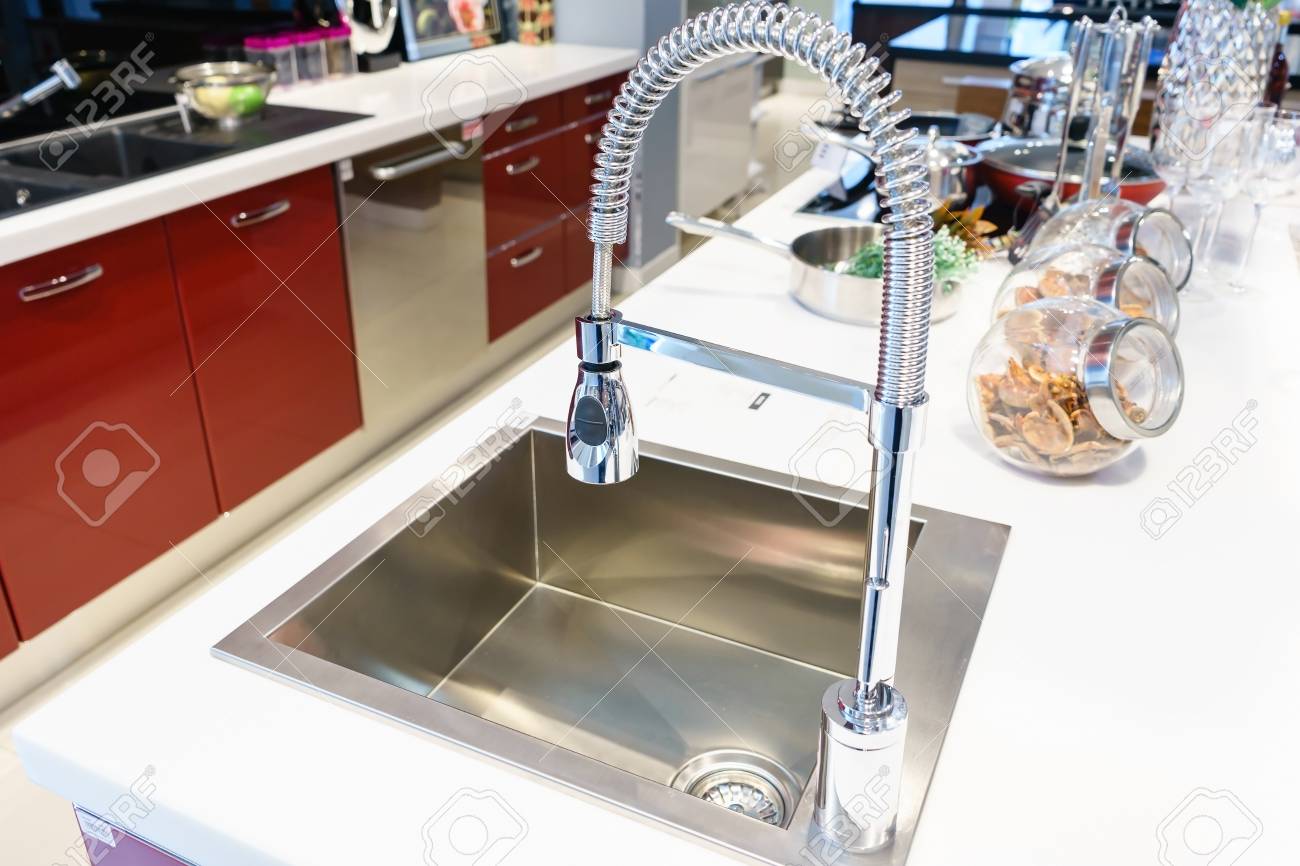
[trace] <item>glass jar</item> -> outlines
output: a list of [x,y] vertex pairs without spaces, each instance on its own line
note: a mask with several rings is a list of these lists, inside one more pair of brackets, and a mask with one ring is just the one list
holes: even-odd
[[1143,255],[1156,262],[1165,272],[1175,290],[1181,290],[1189,280],[1193,269],[1192,243],[1181,221],[1170,211],[1160,208],[1152,208],[1117,197],[1108,197],[1066,205],[1039,228],[1032,241],[1032,250],[1067,242],[1089,242],[1109,246],[1126,255]]
[[1130,318],[1153,318],[1172,334],[1177,332],[1180,313],[1177,294],[1164,271],[1151,260],[1142,256],[1127,256],[1111,248],[1097,244],[1079,243],[1036,248],[1007,275],[994,299],[993,318],[997,319],[1013,309],[1044,298],[1061,297],[1089,297],[1115,308]]
[[1171,427],[1182,405],[1183,373],[1180,356],[1167,330],[1151,319],[1129,317],[1093,299],[1070,297],[1040,300],[1012,310],[995,323],[975,350],[968,378],[968,404],[975,426],[1003,460],[1019,467],[1055,476],[1077,476],[1095,472],[1118,461],[1133,450],[1138,440],[1159,436]]

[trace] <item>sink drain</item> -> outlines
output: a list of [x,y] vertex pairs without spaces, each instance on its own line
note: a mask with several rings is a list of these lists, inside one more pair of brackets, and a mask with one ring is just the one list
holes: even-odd
[[740,750],[717,750],[700,755],[687,762],[673,778],[672,787],[732,811],[777,826],[785,826],[799,785],[791,773],[774,761],[756,753]]

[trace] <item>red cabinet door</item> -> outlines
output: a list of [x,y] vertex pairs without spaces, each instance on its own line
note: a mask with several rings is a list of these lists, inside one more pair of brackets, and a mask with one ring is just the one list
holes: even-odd
[[556,93],[497,111],[487,116],[484,125],[489,135],[483,145],[483,152],[490,156],[496,152],[552,131],[561,125],[562,117],[562,94]]
[[0,487],[0,569],[20,635],[26,640],[216,518],[217,510],[162,222],[155,220],[0,268],[0,402],[6,417],[0,428],[0,462],[5,478]]
[[557,221],[546,228],[519,240],[488,258],[488,302],[489,340],[495,340],[566,294],[565,278],[564,221]]
[[169,215],[165,217],[186,331],[194,358],[196,382],[220,506],[229,510],[361,425],[361,415],[353,340],[332,171],[326,166]]
[[484,160],[483,167],[486,243],[488,249],[492,250],[537,228],[566,212],[562,194],[566,178],[564,146],[565,134],[556,134],[524,144]]
[[18,648],[18,640],[16,628],[3,590],[2,582],[0,582],[0,658],[6,655]]

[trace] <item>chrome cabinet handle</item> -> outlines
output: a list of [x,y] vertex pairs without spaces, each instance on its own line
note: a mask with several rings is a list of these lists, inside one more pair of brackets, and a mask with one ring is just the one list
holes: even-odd
[[515,176],[534,170],[541,162],[541,158],[535,155],[530,157],[523,162],[518,164],[511,163],[506,165],[505,170],[508,176]]
[[505,133],[514,133],[533,127],[541,121],[538,115],[531,115],[507,121],[504,126]]
[[516,269],[524,267],[536,261],[542,256],[544,251],[543,247],[539,246],[534,248],[529,252],[517,257],[513,257],[508,260],[511,267]]
[[231,227],[237,229],[265,222],[280,216],[289,211],[291,207],[290,201],[286,199],[281,199],[265,207],[251,211],[241,211],[230,218],[229,223]]
[[103,267],[99,264],[93,264],[81,270],[56,277],[46,281],[26,286],[18,290],[17,295],[22,302],[33,302],[65,293],[86,285],[102,277],[104,272]]
[[397,160],[376,164],[370,167],[369,173],[373,179],[383,182],[399,179],[421,171],[441,165],[455,159],[463,159],[469,152],[468,147],[449,145],[412,156],[405,156]]
[[600,102],[604,102],[610,100],[613,95],[612,90],[608,89],[586,95],[583,98],[584,105],[589,107]]

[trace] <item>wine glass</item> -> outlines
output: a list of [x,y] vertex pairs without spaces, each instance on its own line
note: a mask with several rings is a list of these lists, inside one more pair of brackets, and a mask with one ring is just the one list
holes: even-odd
[[1270,200],[1291,191],[1300,175],[1300,112],[1276,108],[1271,105],[1262,105],[1255,108],[1242,128],[1240,188],[1253,204],[1251,223],[1233,261],[1229,262],[1229,286],[1236,295],[1246,291],[1245,273],[1264,208]]

